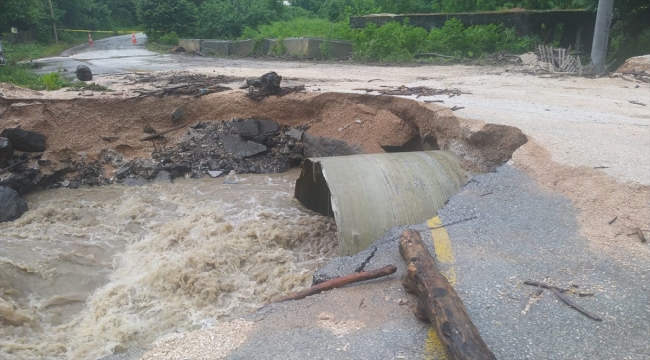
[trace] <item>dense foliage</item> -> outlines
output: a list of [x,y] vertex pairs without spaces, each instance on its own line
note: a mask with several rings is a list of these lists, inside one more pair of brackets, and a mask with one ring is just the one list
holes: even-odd
[[[492,11],[512,8],[541,9],[584,8],[595,11],[599,0],[333,0],[289,0],[290,7],[281,0],[52,0],[55,21],[59,29],[111,29],[141,27],[151,40],[172,45],[180,37],[223,38],[265,37],[316,36],[355,41],[355,57],[370,60],[410,59],[415,52],[438,52],[463,58],[476,58],[487,52],[506,50],[517,52],[530,50],[536,39],[518,37],[513,31],[498,25],[463,27],[459,22],[450,22],[446,27],[428,32],[405,24],[395,24],[358,30],[350,29],[348,22],[350,16],[378,13],[406,14],[411,13],[480,11]],[[650,52],[650,2],[646,0],[616,0],[610,49],[620,58]],[[47,0],[0,0],[0,36],[9,34],[11,26],[30,33],[31,38],[42,42],[52,40],[52,18]],[[70,41],[75,40],[74,33],[59,32],[59,37]]]

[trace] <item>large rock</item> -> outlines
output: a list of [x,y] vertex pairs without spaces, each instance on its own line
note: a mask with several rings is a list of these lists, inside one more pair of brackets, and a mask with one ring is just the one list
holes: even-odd
[[84,65],[79,65],[76,70],[76,75],[79,80],[84,81],[88,81],[92,80],[92,73],[89,67],[88,67]]
[[10,141],[13,148],[15,150],[26,152],[43,152],[46,148],[46,137],[39,133],[18,128],[10,128],[0,132],[0,137],[6,138]]
[[255,88],[262,89],[269,94],[273,94],[280,93],[281,89],[280,85],[283,77],[279,75],[275,72],[270,72],[263,75],[259,78],[251,79],[246,79],[246,84]]
[[28,207],[27,202],[18,196],[17,192],[11,188],[0,186],[0,223],[4,222],[13,221],[21,217],[23,213],[27,211]]
[[238,136],[234,135],[221,135],[220,139],[224,146],[227,151],[233,154],[239,158],[243,158],[248,157],[255,155],[260,154],[267,151],[267,147],[263,145],[256,143],[252,141],[247,141],[242,139]]
[[4,166],[7,160],[11,159],[13,156],[14,151],[11,143],[8,139],[4,137],[0,137],[0,166]]

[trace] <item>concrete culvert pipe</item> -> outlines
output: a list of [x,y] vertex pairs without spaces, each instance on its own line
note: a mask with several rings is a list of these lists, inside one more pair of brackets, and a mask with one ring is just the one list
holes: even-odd
[[334,216],[338,230],[340,256],[349,256],[363,250],[391,228],[396,226],[421,223],[435,216],[449,198],[460,190],[469,181],[470,175],[459,166],[462,159],[451,151],[428,151],[382,154],[367,154],[335,157],[313,158],[307,159],[303,162],[301,174],[296,184],[295,197],[309,209],[325,215]]

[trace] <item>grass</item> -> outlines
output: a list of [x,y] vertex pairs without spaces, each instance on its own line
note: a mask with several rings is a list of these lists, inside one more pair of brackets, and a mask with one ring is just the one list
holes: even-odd
[[[52,73],[41,75],[36,74],[32,71],[34,67],[27,63],[20,63],[26,61],[46,57],[58,55],[66,49],[83,43],[87,41],[87,33],[63,33],[58,44],[46,44],[33,42],[21,44],[7,44],[3,43],[3,53],[8,65],[0,66],[0,82],[9,83],[22,87],[29,88],[35,90],[57,90],[66,87],[78,89],[85,89],[93,91],[110,91],[106,87],[98,85],[94,83],[88,84],[81,82],[73,82],[60,75],[59,73]],[[95,33],[92,40],[97,40],[113,36],[113,33]]]

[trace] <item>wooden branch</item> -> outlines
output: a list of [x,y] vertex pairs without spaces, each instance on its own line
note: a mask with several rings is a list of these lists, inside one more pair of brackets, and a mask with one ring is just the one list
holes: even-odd
[[561,293],[557,288],[552,287],[550,288],[557,297],[570,307],[574,309],[593,320],[601,322],[602,320],[603,319],[599,317],[588,312],[580,307],[576,304],[574,303]]
[[645,243],[646,241],[646,239],[642,231],[639,227],[636,227],[636,231],[637,235],[642,243]]
[[546,284],[546,283],[528,280],[523,282],[526,285],[536,286],[542,288],[548,289],[550,290],[554,288],[562,293],[569,291],[567,290],[569,289],[565,289]]
[[459,59],[456,57],[442,54],[434,53],[417,53],[413,56],[416,58],[427,57],[437,57],[455,59]]
[[293,300],[297,300],[329,290],[357,282],[369,280],[390,275],[396,272],[397,268],[393,265],[389,265],[378,269],[365,272],[361,272],[343,276],[326,281],[298,292],[276,300],[273,302],[278,303]]
[[534,286],[551,290],[558,298],[570,307],[574,309],[593,320],[597,321],[601,321],[603,320],[599,317],[590,313],[571,301],[567,297],[562,294],[568,291],[568,289],[564,289],[541,282],[537,282],[528,280],[529,281],[524,281],[524,284]]
[[180,125],[173,128],[161,131],[151,135],[146,136],[140,139],[140,141],[144,141],[153,139],[162,135],[178,130],[188,125],[189,124],[183,124],[185,125]]
[[407,229],[402,233],[399,243],[400,253],[407,263],[407,271],[402,280],[405,289],[418,295],[418,303],[413,312],[418,318],[429,321],[435,329],[442,344],[449,360],[468,359],[474,359],[478,360],[487,359],[496,360],[496,358],[486,345],[469,317],[459,296],[446,279],[438,270],[434,260],[417,231]]
[[28,159],[21,160],[5,168],[1,169],[0,170],[0,174],[1,174],[7,171],[12,168],[13,168],[30,160],[36,159],[40,159],[42,157],[43,153],[38,153],[40,154],[37,154],[27,158]]
[[650,74],[646,73],[632,72],[623,72],[620,74],[632,75],[641,76],[650,77]]

